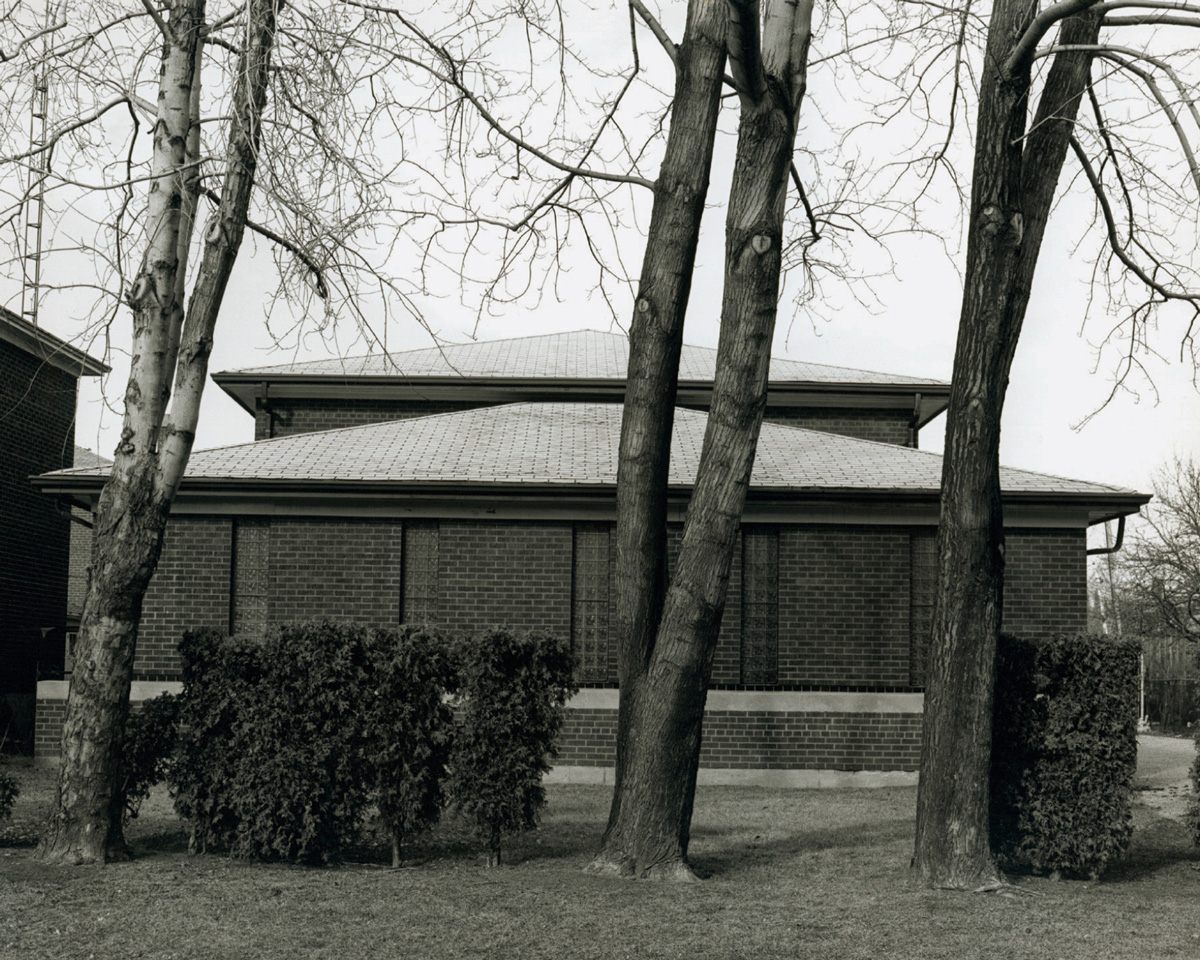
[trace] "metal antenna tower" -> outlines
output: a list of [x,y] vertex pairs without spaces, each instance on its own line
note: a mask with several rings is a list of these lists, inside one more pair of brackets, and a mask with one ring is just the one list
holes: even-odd
[[[49,98],[49,66],[44,55],[36,71],[31,98],[29,169],[22,228],[22,317],[36,326],[41,292],[45,202],[45,186],[49,173],[49,152],[47,148],[47,121]],[[48,53],[50,29],[53,21],[55,0],[46,0],[43,42],[43,54]]]

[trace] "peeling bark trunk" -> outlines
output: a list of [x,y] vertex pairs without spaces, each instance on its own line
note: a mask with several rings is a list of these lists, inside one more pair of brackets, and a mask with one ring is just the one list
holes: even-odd
[[[743,86],[737,155],[726,223],[726,264],[716,376],[700,464],[688,512],[675,576],[667,594],[652,646],[644,651],[647,667],[637,679],[637,698],[623,698],[620,780],[598,867],[625,877],[686,880],[695,878],[686,859],[699,760],[703,712],[733,556],[765,405],[771,345],[777,310],[785,200],[807,49],[808,23],[805,19],[800,61],[765,62],[771,82],[749,93]],[[747,60],[762,56],[753,45],[738,47]],[[764,38],[767,52],[779,46],[779,37],[772,32]],[[782,48],[791,51],[790,32]]]
[[[57,799],[36,855],[45,862],[95,863],[127,856],[115,779],[129,700],[138,625],[145,593],[156,566],[171,505],[191,450],[217,313],[244,230],[254,175],[279,0],[250,0],[249,27],[238,70],[221,202],[207,230],[203,257],[185,320],[182,296],[197,179],[188,162],[189,143],[194,153],[194,110],[204,0],[177,0],[168,13],[163,75],[147,225],[147,250],[129,298],[134,312],[134,346],[122,433],[110,479],[102,490],[95,527],[95,551],[80,628],[77,657],[64,727]],[[172,374],[176,377],[173,405],[167,413]]]
[[[926,884],[968,890],[1000,879],[988,839],[988,804],[995,655],[1001,622],[1004,561],[1004,542],[998,455],[1001,417],[1009,373],[1028,304],[1039,250],[1080,100],[1090,76],[1090,52],[1058,53],[1051,67],[1031,132],[1024,134],[1031,79],[1027,62],[1012,76],[1003,72],[1013,47],[1032,19],[1029,5],[1006,0],[994,8],[981,87],[964,292],[947,419],[938,546],[938,575],[927,683],[914,864]],[[1060,44],[1095,44],[1101,17],[1089,12],[1063,22]]]
[[616,592],[620,698],[615,786],[608,825],[597,864],[600,868],[619,843],[625,762],[629,743],[639,735],[632,728],[662,608],[666,582],[667,488],[670,449],[683,330],[712,160],[725,58],[724,32],[725,14],[721,4],[691,3],[683,42],[678,46],[676,87],[666,150],[658,178],[630,336],[630,352],[618,463]]

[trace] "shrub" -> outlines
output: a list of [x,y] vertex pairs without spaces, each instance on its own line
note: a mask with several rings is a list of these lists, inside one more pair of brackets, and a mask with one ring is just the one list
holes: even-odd
[[994,852],[1005,865],[1042,873],[1095,877],[1126,848],[1132,833],[1131,801],[1136,762],[1136,739],[1138,648],[1136,642],[1076,634],[1036,643],[1003,637],[998,653],[991,792],[991,837]]
[[1194,845],[1200,846],[1200,730],[1195,737],[1197,753],[1190,768],[1190,777],[1192,792],[1185,815],[1186,822],[1190,828]]
[[20,793],[19,785],[15,777],[2,766],[8,762],[0,756],[0,823],[11,817],[15,802]]
[[192,822],[194,848],[220,847],[237,855],[318,863],[331,859],[356,834],[368,793],[363,768],[364,736],[361,707],[368,673],[366,628],[324,622],[282,626],[261,639],[224,638],[209,632],[189,634],[181,645],[184,663],[183,726],[175,783],[177,810]]
[[540,779],[549,769],[548,759],[555,755],[555,739],[561,727],[565,702],[577,688],[573,678],[573,658],[567,645],[550,637],[517,635],[505,629],[495,629],[459,643],[459,708],[449,774],[449,790],[455,807],[474,824],[479,836],[487,842],[489,867],[500,863],[501,834],[533,828],[546,796]]
[[143,703],[140,709],[129,716],[126,726],[117,779],[119,800],[126,819],[136,818],[141,804],[148,797],[152,787],[167,778],[176,742],[179,711],[179,700],[170,694],[163,694]]
[[443,782],[450,746],[453,715],[445,697],[453,682],[454,669],[443,638],[418,628],[402,627],[399,632],[379,631],[372,635],[370,697],[367,703],[367,757],[372,773],[374,794],[380,815],[391,835],[393,866],[400,866],[404,838],[435,824],[443,806]]

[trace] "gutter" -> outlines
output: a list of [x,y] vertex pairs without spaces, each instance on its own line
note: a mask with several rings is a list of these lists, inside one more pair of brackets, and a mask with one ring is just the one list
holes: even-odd
[[1109,555],[1114,554],[1120,550],[1123,542],[1125,527],[1126,516],[1121,514],[1118,518],[1118,525],[1116,537],[1114,544],[1110,547],[1087,549],[1086,556],[1101,555]]

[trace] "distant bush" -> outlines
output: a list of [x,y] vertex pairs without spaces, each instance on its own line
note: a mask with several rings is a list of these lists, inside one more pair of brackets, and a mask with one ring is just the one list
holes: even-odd
[[1191,830],[1194,845],[1200,846],[1200,731],[1198,731],[1195,738],[1197,752],[1190,769],[1190,776],[1192,792],[1186,813],[1186,821]]
[[176,743],[179,708],[179,699],[170,694],[163,695],[143,702],[138,710],[132,713],[127,720],[117,778],[118,796],[126,819],[136,818],[141,804],[149,795],[151,788],[167,778],[172,762]]
[[444,639],[419,628],[403,627],[398,632],[378,631],[372,635],[370,696],[365,704],[366,760],[371,772],[371,785],[380,816],[391,834],[393,866],[400,866],[405,838],[437,823],[444,802],[443,787],[454,718],[445,696],[453,685],[455,669]]
[[1084,634],[1037,642],[1003,636],[998,652],[991,788],[991,837],[993,850],[1004,865],[1058,875],[1096,877],[1124,850],[1132,834],[1131,799],[1136,763],[1136,725],[1138,710],[1138,645],[1134,642]]
[[456,732],[451,756],[448,789],[456,809],[471,821],[488,848],[490,867],[500,863],[502,834],[534,828],[545,797],[542,779],[555,752],[555,740],[562,724],[565,701],[578,689],[573,678],[573,658],[567,645],[550,637],[518,635],[504,629],[495,629],[458,643],[459,695]]
[[0,756],[0,823],[11,817],[16,800],[20,793],[19,785],[14,775],[3,767],[8,762]]

